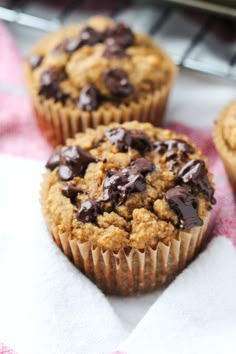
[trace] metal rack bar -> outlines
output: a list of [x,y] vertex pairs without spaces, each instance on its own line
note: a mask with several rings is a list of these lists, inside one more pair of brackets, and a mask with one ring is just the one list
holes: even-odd
[[[184,39],[185,43],[182,47],[182,52],[177,55],[174,51],[170,50],[170,53],[178,65],[189,69],[223,77],[229,77],[236,81],[236,42],[234,42],[235,50],[229,51],[225,57],[224,67],[218,65],[214,65],[201,58],[196,58],[193,54],[206,40],[209,36],[212,25],[215,21],[214,17],[211,15],[205,18],[203,23],[197,24],[198,28],[189,33],[184,33],[185,37]],[[14,34],[18,36],[17,28],[26,33],[28,27],[37,32],[37,36],[40,36],[40,33],[50,32],[58,29],[62,23],[67,22],[67,18],[71,16],[73,12],[77,13],[78,9],[83,7],[85,0],[69,0],[63,6],[52,20],[35,15],[34,12],[27,13],[27,5],[30,3],[26,0],[9,0],[0,0],[0,5],[4,1],[4,6],[0,6],[0,19],[4,21],[14,28]],[[160,34],[161,35],[166,28],[167,24],[175,18],[176,11],[182,13],[182,12],[168,6],[163,7],[157,7],[158,15],[155,20],[155,16],[150,17],[151,22],[148,28],[147,32],[151,35],[155,37]],[[121,1],[118,8],[108,14],[120,20],[125,16],[126,10],[121,6],[125,5],[125,1]],[[174,33],[167,34],[170,36],[164,37],[164,46],[166,41],[172,40],[178,36],[178,27]],[[139,16],[146,16],[150,15],[150,10],[145,12],[140,7]],[[30,34],[28,30],[27,35],[27,39],[30,43]],[[144,26],[148,21],[146,17],[145,21],[140,21]],[[78,12],[78,19],[84,14],[81,10],[81,13]],[[135,11],[137,7],[129,8],[129,11]],[[93,15],[92,11],[90,11],[89,15]],[[180,31],[180,36],[184,35]],[[32,36],[32,45],[34,40]],[[170,49],[171,45],[166,47]],[[39,4],[43,6],[41,2]],[[183,40],[181,36],[180,40]]]

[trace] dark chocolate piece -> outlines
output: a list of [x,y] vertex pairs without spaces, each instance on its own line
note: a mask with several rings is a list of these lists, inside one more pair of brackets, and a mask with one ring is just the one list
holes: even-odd
[[77,218],[78,220],[84,222],[82,223],[91,222],[95,222],[98,215],[102,213],[102,210],[100,202],[94,199],[88,199],[88,200],[82,203],[81,204],[79,209],[77,213]]
[[202,192],[205,197],[209,201],[213,204],[217,203],[214,197],[214,190],[210,184],[207,174],[207,171],[206,166],[204,161],[199,159],[195,159],[188,162],[182,167],[178,173],[178,179],[180,182],[189,184],[192,188],[198,192]]
[[160,141],[156,142],[153,144],[153,148],[161,155],[165,155],[166,160],[170,171],[174,171],[176,174],[183,162],[185,162],[189,155],[194,153],[194,150],[192,146],[185,142],[186,141],[175,139],[171,139],[173,140]]
[[60,179],[66,181],[70,180],[76,176],[83,176],[90,162],[97,162],[98,160],[92,156],[89,152],[77,146],[72,146],[70,147],[63,147],[60,149],[56,149],[47,162],[46,167],[52,170],[59,166],[58,172]]
[[110,140],[111,144],[115,145],[119,150],[123,152],[127,151],[129,147],[135,149],[141,153],[144,153],[149,151],[152,149],[152,145],[145,133],[139,130],[127,130],[123,128],[114,128],[105,132],[105,136]]
[[154,148],[159,154],[163,155],[166,153],[168,153],[168,159],[170,159],[172,154],[176,154],[179,151],[186,155],[187,156],[190,154],[194,153],[194,151],[193,147],[186,142],[182,140],[172,139],[173,140],[159,141],[158,141],[153,144]]
[[67,183],[67,184],[63,186],[62,190],[62,194],[66,197],[70,199],[72,203],[75,203],[75,200],[77,196],[79,193],[83,194],[87,194],[87,192],[76,186],[71,183]]
[[104,76],[104,83],[111,93],[113,95],[120,98],[129,96],[133,91],[133,87],[131,83],[129,82],[127,74],[122,70],[118,68],[113,68],[115,69],[111,69],[107,70]]
[[61,149],[59,148],[57,148],[51,155],[48,160],[46,164],[46,168],[51,170],[51,171],[55,169],[55,168],[59,166],[60,162],[60,157]]
[[52,69],[48,69],[48,70],[43,71],[40,77],[40,84],[39,95],[42,95],[47,99],[53,98],[55,101],[59,101],[63,103],[65,103],[65,102],[69,95],[65,93],[61,90],[59,86],[59,82],[65,79],[65,73],[61,70]]
[[76,176],[76,173],[74,172],[72,167],[67,165],[60,165],[59,168],[58,173],[60,177],[61,180],[66,181],[73,179],[74,176]]
[[132,130],[130,131],[131,137],[131,147],[141,153],[145,153],[151,151],[152,147],[152,144],[147,136],[143,131],[139,130]]
[[65,39],[61,42],[53,49],[53,53],[57,55],[64,53],[66,53],[70,54],[77,50],[85,45],[93,46],[94,45],[100,42],[102,42],[103,38],[103,35],[92,28],[87,26],[83,28],[78,37],[71,38],[67,38]]
[[109,45],[117,44],[122,47],[125,48],[134,44],[134,35],[130,28],[126,24],[119,22],[110,27],[105,32],[106,42]]
[[97,31],[91,27],[87,26],[85,27],[84,27],[79,36],[81,42],[81,46],[86,45],[92,46],[98,43],[103,41],[103,34]]
[[28,59],[28,61],[30,65],[33,70],[40,66],[41,62],[42,64],[43,56],[41,55],[31,55]]
[[131,193],[140,192],[144,191],[146,187],[145,176],[148,173],[154,170],[155,166],[148,160],[147,161],[144,157],[132,162],[127,168],[122,169],[118,171],[107,171],[107,176],[104,182],[104,201],[110,201],[119,205],[123,204]]
[[178,217],[179,222],[178,226],[180,229],[184,229],[188,230],[196,226],[203,226],[203,221],[199,218],[198,214],[198,210],[199,204],[198,199],[192,194],[190,189],[186,186],[177,186],[170,189],[166,192],[166,199],[171,209],[175,212]]
[[103,57],[108,58],[106,59],[115,58],[121,58],[126,56],[126,54],[124,48],[119,45],[115,43],[111,44],[107,44],[107,45],[103,53]]
[[151,161],[147,159],[142,157],[137,159],[132,162],[131,161],[130,167],[132,171],[137,171],[135,172],[140,173],[145,176],[146,174],[151,172],[154,171],[155,167],[155,166]]
[[123,128],[112,128],[114,129],[107,130],[104,135],[108,138],[112,145],[115,145],[120,151],[124,152],[128,150],[128,146],[129,148],[131,146],[131,142],[132,140],[131,135],[129,131]]
[[98,108],[100,100],[100,96],[98,91],[95,87],[94,85],[90,84],[87,85],[82,88],[79,99],[77,104],[82,110],[91,111],[95,110]]

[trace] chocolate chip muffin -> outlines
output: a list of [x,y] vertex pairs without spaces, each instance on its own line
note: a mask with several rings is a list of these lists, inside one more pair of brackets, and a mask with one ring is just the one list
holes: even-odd
[[50,142],[55,145],[65,142],[66,138],[73,137],[76,132],[83,131],[90,126],[94,128],[101,124],[108,124],[112,122],[122,122],[135,120],[149,121],[158,126],[165,108],[168,96],[176,71],[174,64],[164,51],[146,36],[133,32],[126,24],[112,21],[111,19],[103,17],[93,17],[84,26],[74,25],[63,28],[57,32],[49,35],[34,47],[25,63],[25,71],[26,81],[39,125]]
[[171,131],[153,127],[150,123],[125,122],[121,125],[114,123],[108,126],[100,126],[95,130],[90,128],[84,133],[78,133],[74,139],[68,139],[66,145],[58,148],[53,152],[46,165],[48,171],[44,175],[41,198],[43,210],[50,232],[58,245],[77,267],[81,270],[106,293],[126,295],[141,291],[149,291],[168,283],[184,266],[196,256],[202,241],[212,207],[215,203],[213,183],[206,161],[197,147],[192,144],[186,136],[178,135]]
[[234,189],[236,190],[236,101],[233,101],[225,108],[216,121],[214,126],[213,133],[213,137],[215,146],[218,152],[221,157],[228,175],[230,181]]

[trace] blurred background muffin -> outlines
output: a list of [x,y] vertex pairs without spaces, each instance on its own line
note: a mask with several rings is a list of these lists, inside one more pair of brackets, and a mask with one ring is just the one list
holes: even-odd
[[122,22],[114,22],[111,18],[98,16],[88,20],[84,25],[74,25],[63,28],[55,33],[49,35],[32,48],[29,58],[25,62],[26,81],[40,127],[50,142],[56,145],[64,142],[66,138],[74,136],[76,132],[84,130],[89,127],[95,127],[101,124],[108,124],[113,121],[122,122],[134,120],[149,121],[159,126],[164,111],[169,93],[175,74],[175,66],[167,54],[146,36],[133,32],[129,26]]
[[223,162],[230,181],[235,191],[236,189],[236,101],[233,101],[223,110],[218,118],[215,123],[213,131],[213,135],[215,146]]

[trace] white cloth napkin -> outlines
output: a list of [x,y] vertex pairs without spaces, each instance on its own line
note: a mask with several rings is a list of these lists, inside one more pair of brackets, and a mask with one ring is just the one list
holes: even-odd
[[[0,156],[1,175],[0,192],[1,199],[0,216],[0,340],[13,348],[20,354],[107,354],[119,347],[121,351],[130,354],[179,354],[223,354],[236,354],[236,254],[231,242],[223,237],[216,238],[201,256],[192,264],[161,294],[157,291],[149,295],[127,298],[106,297],[66,259],[49,236],[42,217],[38,200],[40,176],[43,169],[42,163],[25,159]],[[145,313],[152,303],[152,307]]]

